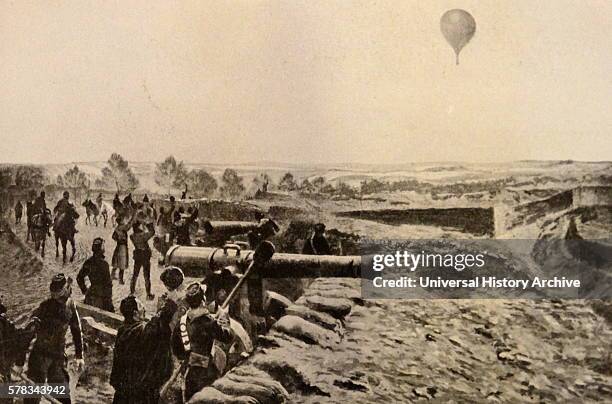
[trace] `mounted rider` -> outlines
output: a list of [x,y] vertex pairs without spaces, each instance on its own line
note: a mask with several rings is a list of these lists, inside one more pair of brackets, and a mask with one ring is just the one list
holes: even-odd
[[98,193],[100,194],[96,197],[96,203],[100,210],[101,209],[102,209],[103,198],[102,193]]
[[79,216],[74,205],[70,202],[69,197],[70,196],[68,191],[63,191],[63,197],[57,203],[53,211],[55,216],[54,225],[54,230],[60,225],[60,221],[65,220],[64,225],[71,229],[76,233],[79,231],[75,229],[76,220]]
[[59,200],[56,205],[53,211],[53,213],[57,215],[58,214],[66,213],[71,207],[72,209],[72,204],[69,199],[69,192],[64,190],[62,199]]
[[44,191],[41,191],[39,197],[36,198],[34,202],[33,207],[34,214],[37,213],[41,214],[45,213],[46,209],[47,209],[45,197],[46,196]]

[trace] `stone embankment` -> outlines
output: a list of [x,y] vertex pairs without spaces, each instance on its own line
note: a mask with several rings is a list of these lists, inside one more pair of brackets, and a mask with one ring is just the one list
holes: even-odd
[[192,398],[191,403],[274,403],[293,402],[292,396],[309,396],[318,397],[317,401],[321,401],[330,396],[329,389],[368,390],[367,384],[339,375],[332,383],[321,379],[319,370],[322,364],[314,358],[326,358],[326,351],[340,351],[345,332],[344,321],[356,304],[362,303],[356,280],[326,279],[317,279],[295,303],[278,297],[272,300],[270,310],[283,314],[266,335],[259,338],[257,351],[249,358]]
[[[612,360],[610,356],[611,327],[599,310],[594,310],[587,300],[392,300],[361,300],[358,279],[316,279],[296,302],[284,304],[284,314],[267,335],[260,338],[256,352],[192,399],[191,403],[282,403],[471,402],[513,403],[520,402],[599,402],[612,400]],[[283,305],[279,298],[273,304]]]

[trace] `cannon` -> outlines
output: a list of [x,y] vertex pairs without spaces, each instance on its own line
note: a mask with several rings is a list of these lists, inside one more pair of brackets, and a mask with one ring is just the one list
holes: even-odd
[[196,245],[201,246],[221,246],[227,243],[231,238],[241,235],[248,235],[249,245],[254,246],[274,235],[279,231],[279,227],[272,219],[263,219],[258,222],[242,221],[212,221],[206,220],[201,222],[200,226],[201,228],[196,235]]
[[233,236],[245,234],[258,228],[260,224],[259,222],[239,221],[209,221],[207,220],[201,225],[207,235],[224,236],[222,237],[228,238]]
[[[330,277],[350,277],[355,278],[361,276],[361,256],[312,255],[281,253],[276,253],[268,263],[257,271],[257,276],[263,278],[307,278]],[[231,266],[233,273],[238,274],[244,271],[252,259],[253,250],[242,250],[240,246],[235,244],[228,244],[221,248],[203,247],[175,246],[169,249],[165,257],[165,264],[176,266],[182,269],[187,276],[198,277],[203,277]]]
[[[355,278],[361,276],[361,256],[355,256],[311,255],[280,253],[276,253],[265,266],[258,268],[247,280],[247,295],[240,301],[248,300],[249,313],[262,316],[264,294],[263,279],[290,278],[294,279],[328,277],[348,277]],[[165,257],[165,264],[176,266],[182,269],[186,276],[205,278],[209,287],[207,291],[207,299],[213,299],[219,289],[230,290],[253,260],[253,250],[242,250],[240,246],[235,244],[228,244],[220,248],[179,246],[175,246],[169,249]],[[235,308],[236,313],[241,309]],[[232,314],[232,306],[229,313]]]

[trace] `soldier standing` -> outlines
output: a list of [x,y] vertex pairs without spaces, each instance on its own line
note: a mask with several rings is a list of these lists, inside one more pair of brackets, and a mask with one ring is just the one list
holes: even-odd
[[[51,297],[42,302],[32,315],[41,322],[36,331],[34,344],[29,357],[27,375],[33,382],[42,384],[47,383],[69,384],[69,377],[67,369],[67,359],[65,351],[66,333],[70,327],[75,350],[76,363],[78,372],[82,371],[84,365],[82,331],[79,317],[74,302],[70,297],[72,293],[72,279],[60,273],[54,276],[50,285]],[[24,404],[39,403],[39,398],[24,399]],[[71,403],[69,398],[58,399],[64,403]]]
[[112,237],[116,244],[112,257],[111,263],[112,269],[111,278],[116,279],[117,270],[119,270],[119,283],[124,285],[124,273],[129,264],[128,241],[128,232],[135,218],[135,210],[130,218],[125,215],[120,213],[117,219],[117,225],[113,232]]
[[185,215],[186,214],[181,215],[180,219],[175,223],[175,228],[176,240],[178,245],[189,246],[191,245],[191,241],[190,230],[192,224],[195,223],[198,216],[198,209],[196,208],[192,210],[192,211]]
[[140,270],[142,267],[146,292],[148,300],[153,300],[155,296],[151,293],[150,270],[151,248],[150,250],[149,241],[155,234],[153,223],[148,223],[146,230],[143,230],[143,224],[138,222],[133,225],[133,233],[130,237],[134,246],[134,269],[131,281],[130,288],[131,293],[134,294],[137,280]]
[[[103,238],[95,238],[92,244],[92,248],[93,256],[86,260],[78,274],[77,279],[77,283],[82,292],[85,296],[85,303],[107,311],[114,312],[112,300],[112,281],[108,263],[106,262],[104,254],[105,253],[104,242]],[[88,278],[90,283],[89,287],[86,286],[85,279]]]
[[23,213],[23,205],[22,205],[20,200],[18,200],[16,204],[14,209],[15,217],[15,224],[17,224],[21,223],[21,221]]
[[315,255],[327,255],[331,254],[330,246],[325,236],[325,224],[319,223],[314,226],[314,231],[311,237],[306,240],[303,247],[302,254]]
[[158,214],[157,222],[158,230],[160,238],[160,248],[161,258],[163,259],[167,251],[173,243],[174,239],[174,232],[173,219],[176,201],[172,195],[170,198],[170,206],[167,210],[163,207],[160,207],[159,216]]
[[187,369],[185,376],[185,386],[184,391],[185,401],[189,400],[192,396],[203,388],[213,383],[220,375],[213,360],[211,353],[215,339],[224,342],[231,342],[232,336],[229,326],[229,317],[227,309],[219,310],[216,318],[206,309],[205,291],[200,283],[194,282],[187,287],[185,299],[190,308],[181,318],[179,323],[173,331],[172,340],[173,351],[179,359],[186,361]]
[[113,404],[155,404],[159,402],[159,393],[161,388],[171,375],[172,369],[172,361],[170,345],[171,331],[169,324],[176,310],[176,303],[164,296],[158,300],[158,312],[150,321],[145,321],[145,308],[135,296],[131,295],[121,301],[120,309],[125,321],[118,331],[114,348],[113,362],[110,379],[110,383],[115,390]]

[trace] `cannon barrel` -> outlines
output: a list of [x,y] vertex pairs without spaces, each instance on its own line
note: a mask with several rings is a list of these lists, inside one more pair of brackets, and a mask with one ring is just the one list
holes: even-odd
[[[348,277],[355,278],[361,276],[361,256],[312,255],[281,253],[276,253],[264,267],[257,270],[256,274],[262,278],[307,278],[330,277]],[[165,264],[177,266],[183,270],[187,276],[202,277],[229,266],[236,267],[240,273],[244,271],[253,258],[253,250],[241,250],[237,245],[227,245],[222,248],[175,246],[168,251],[165,257]]]
[[259,227],[260,223],[259,222],[237,221],[206,221],[202,227],[203,227],[207,235],[222,235],[226,237],[245,234],[250,231],[255,230]]

